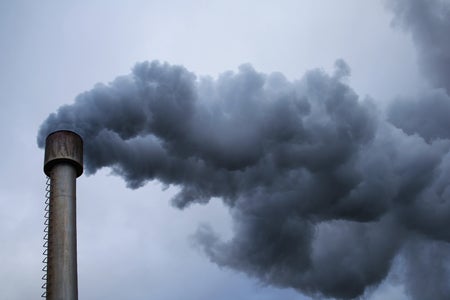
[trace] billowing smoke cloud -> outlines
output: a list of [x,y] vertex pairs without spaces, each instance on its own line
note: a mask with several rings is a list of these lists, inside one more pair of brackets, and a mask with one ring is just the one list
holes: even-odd
[[[38,145],[43,147],[46,134],[59,129],[73,129],[85,138],[86,170],[91,174],[104,167],[109,167],[126,181],[129,187],[137,188],[154,179],[181,189],[172,201],[181,208],[194,203],[206,203],[213,197],[219,197],[229,206],[234,222],[234,236],[228,241],[224,241],[205,225],[197,230],[196,239],[210,259],[220,265],[242,271],[266,283],[295,289],[313,296],[352,299],[367,293],[387,276],[396,257],[403,263],[405,284],[413,299],[446,299],[449,294],[450,190],[450,140],[446,129],[447,119],[437,117],[420,126],[424,121],[423,112],[445,116],[448,103],[448,85],[442,89],[425,93],[427,99],[432,99],[432,105],[421,106],[423,101],[396,101],[388,112],[390,122],[386,121],[370,99],[360,99],[344,80],[351,72],[343,60],[338,60],[333,75],[317,70],[310,71],[297,81],[289,81],[280,73],[260,74],[249,65],[242,65],[237,72],[223,73],[218,79],[199,78],[182,67],[156,62],[136,64],[130,75],[119,77],[107,85],[99,85],[77,97],[74,104],[62,107],[42,124],[38,136]],[[410,15],[422,1],[397,1],[395,8],[398,17],[413,33],[420,27]],[[432,78],[435,83],[445,82],[445,69],[438,79]],[[419,279],[425,273],[428,280]]]
[[406,134],[380,119],[370,99],[361,99],[341,80],[350,71],[344,61],[338,61],[335,74],[328,75],[318,70],[309,72],[300,81],[290,82],[278,73],[267,75],[258,73],[249,65],[241,66],[237,73],[225,73],[216,80],[205,78],[198,79],[182,67],[155,62],[136,65],[131,75],[118,78],[108,85],[98,85],[92,90],[78,96],[74,104],[62,107],[45,121],[39,132],[38,142],[42,148],[46,134],[57,129],[73,129],[85,139],[86,167],[90,174],[103,167],[110,167],[134,189],[153,179],[182,187],[174,202],[180,208],[195,202],[206,202],[212,197],[219,197],[230,206],[235,223],[234,238],[224,243],[207,228],[200,228],[196,236],[212,260],[219,264],[241,270],[268,283],[295,288],[306,293],[348,299],[361,295],[366,288],[380,282],[389,271],[392,261],[410,235],[422,235],[433,240],[449,241],[450,209],[446,200],[449,196],[447,166],[450,162],[449,141],[435,141],[428,143],[420,137]]

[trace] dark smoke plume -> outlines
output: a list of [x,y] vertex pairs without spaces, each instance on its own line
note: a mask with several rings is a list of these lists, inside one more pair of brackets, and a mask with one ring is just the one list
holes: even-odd
[[108,166],[132,188],[137,188],[154,179],[181,189],[172,202],[181,208],[194,203],[206,203],[213,197],[219,197],[229,206],[234,222],[234,235],[230,241],[223,241],[207,225],[198,229],[195,237],[212,261],[220,265],[242,271],[269,284],[296,289],[309,295],[342,299],[353,299],[368,293],[386,277],[397,257],[403,265],[405,286],[413,299],[446,299],[450,291],[450,257],[448,253],[450,238],[450,140],[447,116],[449,111],[448,72],[436,61],[449,56],[429,52],[421,32],[427,26],[438,35],[442,26],[448,26],[448,18],[432,21],[429,14],[436,13],[435,4],[448,13],[448,6],[438,1],[392,1],[397,18],[413,35],[420,52],[422,66],[439,89],[427,92],[413,100],[404,99],[394,102],[388,112],[388,123],[370,99],[360,99],[344,80],[351,72],[343,60],[337,61],[334,75],[313,69],[297,81],[289,81],[280,73],[260,74],[249,65],[242,65],[237,73],[226,72],[217,79],[199,78],[182,67],[156,62],[137,63],[130,75],[119,77],[107,85],[100,84],[78,96],[73,104],[61,107],[42,124],[38,136],[38,145],[43,147],[46,134],[59,129],[73,129],[85,138],[86,170],[91,173]]
[[235,223],[234,238],[224,243],[207,228],[200,228],[196,236],[212,260],[219,264],[241,270],[268,283],[294,288],[313,295],[350,299],[363,294],[368,287],[378,284],[389,272],[392,262],[410,235],[420,235],[432,240],[449,241],[450,209],[446,200],[449,196],[447,166],[450,162],[448,141],[427,142],[417,136],[410,136],[381,120],[369,98],[362,100],[341,79],[349,73],[347,65],[339,60],[335,74],[330,76],[318,70],[309,72],[299,81],[291,82],[278,73],[266,75],[257,72],[249,65],[241,66],[238,73],[225,73],[216,80],[205,78],[198,79],[184,68],[156,62],[136,64],[131,75],[118,78],[108,85],[98,85],[93,89],[78,96],[74,104],[62,107],[45,121],[39,132],[38,142],[42,148],[46,134],[57,129],[73,129],[85,139],[86,167],[90,174],[103,167],[110,167],[134,189],[153,179],[181,187],[181,191],[173,200],[180,208],[195,202],[206,202],[212,197],[220,197],[230,207]]

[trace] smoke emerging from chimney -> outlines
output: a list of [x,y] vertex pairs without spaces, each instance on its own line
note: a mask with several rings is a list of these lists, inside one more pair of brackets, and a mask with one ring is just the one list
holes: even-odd
[[[219,197],[229,206],[234,222],[234,237],[229,241],[223,241],[207,226],[198,229],[196,239],[213,262],[244,272],[269,284],[296,289],[306,294],[350,300],[365,293],[385,279],[395,258],[402,257],[405,286],[413,299],[424,299],[424,295],[433,295],[433,299],[445,299],[450,293],[450,185],[450,132],[448,122],[450,107],[448,73],[443,69],[430,79],[439,89],[426,92],[415,99],[397,99],[388,110],[388,120],[378,111],[372,100],[359,98],[344,79],[351,74],[345,61],[338,60],[333,75],[317,70],[309,71],[299,81],[289,81],[281,73],[261,74],[248,65],[242,65],[237,72],[227,72],[214,79],[206,77],[199,78],[184,68],[154,61],[136,64],[130,75],[119,77],[107,85],[100,84],[77,97],[74,104],[61,107],[42,124],[38,136],[38,145],[43,148],[46,134],[59,129],[72,129],[83,137],[85,144],[85,169],[91,174],[104,167],[109,167],[133,189],[155,179],[181,188],[172,201],[179,209],[194,203],[206,203],[213,197]],[[431,6],[439,4],[448,10],[449,5],[438,1],[399,1],[392,2],[398,20],[410,30],[419,46],[422,64],[427,71],[440,67],[438,54],[430,62],[426,44],[416,29],[430,24],[419,20],[432,19],[434,11]],[[448,26],[448,18],[431,24],[438,27]],[[415,10],[419,6],[430,6],[428,10]],[[425,273],[428,280],[420,280]]]

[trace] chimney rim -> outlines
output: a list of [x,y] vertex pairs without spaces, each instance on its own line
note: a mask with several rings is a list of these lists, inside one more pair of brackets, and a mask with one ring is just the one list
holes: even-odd
[[45,145],[44,172],[49,177],[51,169],[57,164],[65,162],[69,163],[75,167],[78,178],[83,172],[83,140],[81,136],[75,132],[70,130],[57,130],[48,134]]

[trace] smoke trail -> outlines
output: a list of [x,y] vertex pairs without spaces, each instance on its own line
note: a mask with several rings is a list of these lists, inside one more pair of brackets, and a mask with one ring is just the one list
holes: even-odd
[[[392,2],[397,18],[412,34],[419,47],[422,65],[431,82],[442,89],[425,92],[416,99],[401,99],[393,103],[388,112],[388,123],[369,99],[360,99],[343,79],[350,75],[350,70],[343,60],[337,61],[334,75],[315,70],[308,72],[299,81],[289,81],[280,73],[260,74],[249,65],[242,65],[237,73],[226,72],[217,79],[199,78],[182,67],[156,62],[136,64],[130,75],[119,77],[107,85],[99,85],[77,97],[74,104],[62,107],[42,124],[38,134],[38,144],[42,148],[47,134],[56,129],[73,129],[85,138],[86,170],[91,173],[108,166],[132,188],[137,188],[154,179],[182,188],[172,201],[180,209],[193,203],[206,203],[211,197],[219,197],[229,206],[234,222],[234,237],[229,241],[222,241],[210,227],[200,227],[195,237],[213,262],[239,270],[270,284],[293,288],[311,295],[349,300],[362,295],[385,279],[395,257],[402,257],[405,268],[404,281],[413,299],[445,299],[450,289],[449,258],[446,251],[450,241],[450,175],[450,137],[448,133],[449,89],[447,69],[440,67],[448,59],[447,52],[434,53],[421,33],[427,30],[438,33],[448,24],[448,18],[432,19],[433,13],[448,11],[448,5],[436,0],[427,2],[398,0]],[[418,274],[427,274],[429,280],[421,281]],[[445,38],[438,49],[447,49]]]

